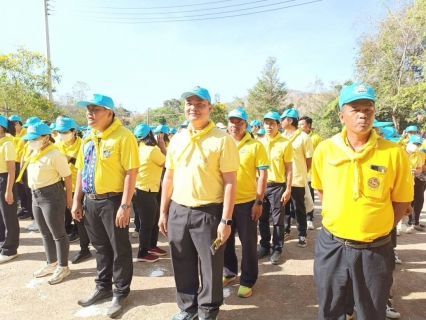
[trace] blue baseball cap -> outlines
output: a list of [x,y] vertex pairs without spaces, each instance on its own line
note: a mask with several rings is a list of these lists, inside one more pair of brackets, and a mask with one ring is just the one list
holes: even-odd
[[49,128],[52,130],[56,130],[56,123],[54,122],[50,124]]
[[411,135],[409,138],[409,142],[417,144],[422,144],[423,142],[423,140],[420,135]]
[[33,140],[43,135],[51,134],[51,130],[48,125],[42,122],[38,122],[38,123],[33,124],[28,127],[27,132],[22,138],[24,140]]
[[264,135],[265,134],[265,130],[266,129],[262,128],[258,130],[259,131],[254,134],[260,135]]
[[0,126],[4,127],[6,130],[8,126],[8,119],[5,117],[1,115],[0,116]]
[[418,127],[414,125],[410,125],[412,126],[408,126],[405,130],[407,132],[416,132],[418,131]]
[[298,119],[299,115],[298,111],[297,110],[293,108],[288,108],[290,109],[286,109],[282,114],[280,118],[282,119],[287,117],[294,118]]
[[186,99],[188,97],[196,95],[202,99],[208,100],[209,103],[211,103],[211,98],[209,93],[207,89],[199,87],[200,86],[195,86],[192,91],[186,92],[184,92],[181,96],[182,99]]
[[260,127],[261,124],[260,123],[258,120],[253,120],[250,122],[250,126],[256,126]]
[[366,84],[362,83],[354,83],[343,88],[340,93],[339,100],[339,105],[340,109],[341,109],[343,105],[356,100],[363,99],[367,99],[371,100],[376,101],[375,95],[374,91],[372,87]]
[[168,134],[169,132],[169,128],[165,125],[158,125],[154,130],[153,132],[156,133],[161,133]]
[[265,114],[263,118],[264,120],[266,119],[270,119],[278,121],[280,121],[280,117],[278,113],[279,112],[273,111],[269,111],[269,112]]
[[66,117],[61,117],[61,118],[56,119],[55,128],[53,128],[59,132],[65,132],[71,129],[77,129],[77,127],[78,127],[76,123],[72,118]]
[[251,127],[249,126],[247,126],[246,132],[252,133]]
[[381,122],[375,119],[373,123],[373,128],[385,127],[386,126],[393,125],[393,122]]
[[148,135],[151,130],[151,129],[148,125],[144,124],[140,124],[136,126],[133,132],[134,134],[137,138],[141,138],[143,139]]
[[173,134],[177,133],[177,129],[175,128],[170,128],[169,131],[170,134]]
[[150,127],[149,125],[150,130],[154,130],[156,127],[151,125]]
[[37,117],[32,117],[28,118],[23,126],[24,127],[29,127],[29,126],[39,122],[41,122],[41,120]]
[[177,125],[180,127],[187,127],[189,125],[189,121],[187,120],[185,121],[181,124]]
[[9,117],[9,121],[17,121],[22,122],[21,116],[20,118],[18,115],[13,115]]
[[101,94],[94,94],[93,99],[89,101],[79,101],[78,100],[77,105],[82,107],[86,107],[89,105],[96,105],[104,107],[108,109],[114,110],[115,109],[113,100],[109,97]]
[[242,119],[246,121],[248,120],[248,116],[246,111],[243,108],[239,107],[229,112],[228,116],[228,120],[229,119],[233,117],[233,118],[237,118]]

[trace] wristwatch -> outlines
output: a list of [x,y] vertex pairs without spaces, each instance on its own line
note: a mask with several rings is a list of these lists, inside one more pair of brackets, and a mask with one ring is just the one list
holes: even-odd
[[256,204],[260,206],[261,205],[263,204],[263,201],[259,200],[258,201],[257,199]]
[[130,209],[130,205],[124,204],[123,204],[120,206],[123,210]]
[[228,219],[227,220],[222,218],[221,221],[221,223],[224,223],[226,225],[232,225],[233,221],[234,220]]

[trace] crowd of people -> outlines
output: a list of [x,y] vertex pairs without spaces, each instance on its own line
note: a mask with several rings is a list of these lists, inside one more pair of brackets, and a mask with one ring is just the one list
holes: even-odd
[[[272,109],[260,120],[249,121],[245,108],[239,107],[229,111],[227,125],[212,122],[209,117],[213,109],[209,92],[200,86],[183,94],[186,121],[176,129],[161,125],[156,127],[140,124],[131,132],[115,116],[113,99],[96,93],[91,101],[80,101],[76,104],[86,109],[87,127],[79,127],[71,117],[60,116],[50,125],[34,116],[24,122],[17,114],[10,117],[0,116],[0,263],[6,263],[18,257],[20,227],[19,220],[35,219],[26,229],[40,231],[47,260],[34,273],[34,277],[50,276],[48,282],[54,286],[72,273],[67,262],[79,263],[91,257],[90,244],[95,250],[97,275],[94,290],[77,303],[84,308],[104,299],[113,297],[107,315],[114,318],[122,312],[129,294],[133,273],[132,249],[129,235],[139,240],[136,261],[154,263],[168,252],[157,246],[159,231],[167,237],[176,287],[178,311],[172,320],[217,319],[223,300],[223,287],[239,278],[238,296],[245,299],[251,296],[258,277],[258,261],[267,257],[271,264],[280,264],[285,240],[289,237],[293,220],[297,229],[298,247],[305,248],[308,244],[309,230],[314,230],[314,188],[322,204],[322,226],[315,243],[314,274],[317,286],[318,319],[352,319],[355,308],[359,319],[400,318],[390,302],[393,269],[400,260],[395,250],[397,236],[404,232],[425,231],[419,219],[424,201],[426,173],[426,144],[417,126],[410,125],[397,143],[386,139],[383,128],[389,124],[375,120],[375,91],[366,84],[358,83],[343,87],[339,99],[339,117],[344,126],[342,132],[324,141],[314,131],[311,117],[300,117],[297,109],[291,108],[280,114]],[[80,241],[80,252],[69,258],[70,242]],[[241,241],[242,253],[240,267],[235,246],[236,233]],[[135,230],[129,234],[131,210],[134,214]]]

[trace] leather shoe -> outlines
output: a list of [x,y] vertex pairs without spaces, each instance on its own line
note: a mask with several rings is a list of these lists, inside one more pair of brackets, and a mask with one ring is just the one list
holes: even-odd
[[90,258],[92,255],[90,251],[91,250],[80,250],[71,260],[72,264],[76,264],[81,262],[86,259]]
[[110,298],[112,295],[112,291],[107,291],[95,289],[90,295],[82,299],[78,300],[78,304],[81,306],[86,307],[91,305],[98,301],[106,298]]
[[112,302],[110,306],[107,311],[107,316],[111,318],[115,318],[117,316],[123,311],[126,299],[126,297],[122,296],[118,297],[113,297]]

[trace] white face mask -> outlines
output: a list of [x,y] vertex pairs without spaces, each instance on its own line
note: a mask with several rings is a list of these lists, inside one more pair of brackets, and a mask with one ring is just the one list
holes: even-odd
[[417,152],[420,148],[420,147],[412,143],[408,143],[406,147],[406,150],[411,153]]
[[73,134],[74,133],[70,132],[65,134],[61,133],[59,134],[62,141],[67,142],[71,141],[73,138]]
[[33,140],[29,141],[29,146],[32,150],[37,151],[39,151],[42,147],[44,145],[44,141],[43,139],[41,140]]

